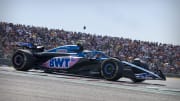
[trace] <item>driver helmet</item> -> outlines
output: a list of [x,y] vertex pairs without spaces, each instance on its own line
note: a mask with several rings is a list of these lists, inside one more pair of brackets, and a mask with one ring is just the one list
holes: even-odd
[[83,51],[84,49],[82,45],[83,44],[77,43],[77,47],[78,46],[80,51]]
[[135,57],[134,62],[141,62],[141,59],[140,58],[136,58]]

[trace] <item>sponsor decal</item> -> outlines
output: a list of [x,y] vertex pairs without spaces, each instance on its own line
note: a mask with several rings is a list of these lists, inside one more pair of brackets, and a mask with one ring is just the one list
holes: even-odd
[[49,60],[43,64],[44,67],[51,68],[55,68],[66,69],[70,68],[78,62],[80,58],[76,57],[68,56],[70,57],[55,57]]
[[151,75],[147,73],[142,73],[138,74],[135,74],[136,78],[145,79],[152,79],[152,75]]
[[54,58],[50,60],[49,65],[51,67],[69,67],[70,58]]

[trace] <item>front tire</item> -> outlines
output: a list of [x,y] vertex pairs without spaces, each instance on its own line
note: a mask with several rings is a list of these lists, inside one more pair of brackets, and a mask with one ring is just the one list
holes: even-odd
[[135,83],[140,83],[144,81],[145,81],[145,79],[141,79],[133,78],[131,80]]
[[120,61],[116,59],[112,58],[113,59],[108,59],[104,61],[103,62],[101,65],[101,76],[105,79],[111,81],[117,81],[120,77],[121,79],[123,72],[122,74],[123,70],[123,67]]
[[21,50],[19,50],[15,52],[12,58],[12,63],[14,68],[19,71],[27,71],[32,68],[34,62],[34,58],[31,52],[27,53],[29,52],[25,52]]

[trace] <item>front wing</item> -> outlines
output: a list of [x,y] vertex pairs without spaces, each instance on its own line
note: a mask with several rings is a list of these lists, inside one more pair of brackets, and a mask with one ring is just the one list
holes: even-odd
[[[126,66],[124,68],[125,76],[129,78],[143,79],[148,80],[166,80],[166,78],[162,72],[160,71],[162,70],[158,70],[153,72],[149,70],[145,69],[144,68],[131,63],[124,61],[120,61]],[[134,68],[143,71],[140,73],[134,73],[132,69]],[[127,71],[128,70],[130,71]]]

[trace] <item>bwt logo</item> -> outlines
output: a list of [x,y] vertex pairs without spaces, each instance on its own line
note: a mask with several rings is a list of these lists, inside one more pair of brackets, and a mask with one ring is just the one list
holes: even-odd
[[49,65],[51,67],[57,67],[68,68],[69,66],[70,58],[54,58],[50,60]]

